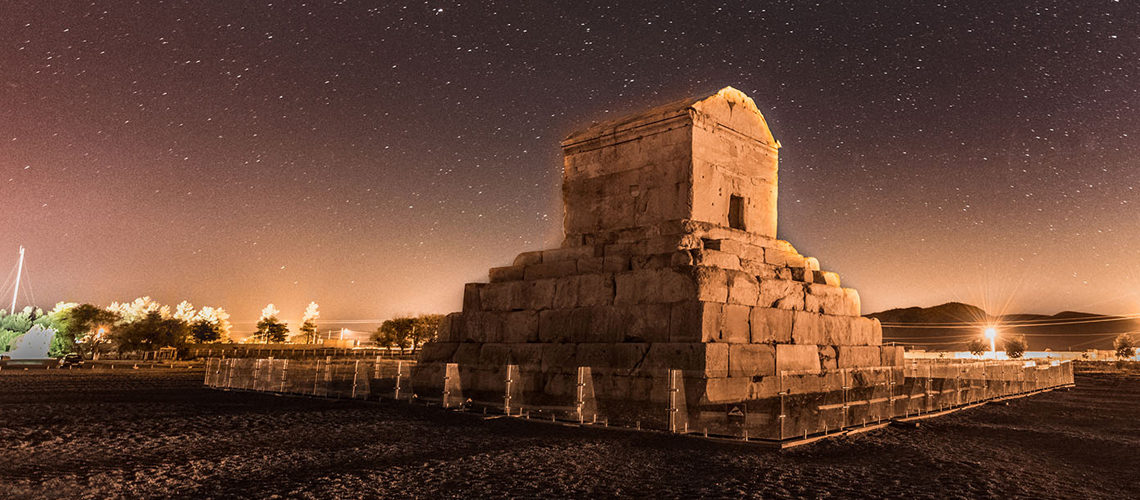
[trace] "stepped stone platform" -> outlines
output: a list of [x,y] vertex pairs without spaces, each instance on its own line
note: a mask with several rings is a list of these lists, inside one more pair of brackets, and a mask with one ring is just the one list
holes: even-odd
[[562,142],[564,154],[563,196],[565,240],[560,248],[523,253],[510,265],[489,270],[489,282],[466,284],[462,311],[448,315],[436,340],[426,345],[412,377],[416,387],[442,387],[446,363],[457,363],[465,392],[502,396],[505,365],[519,365],[518,383],[530,399],[566,400],[578,389],[577,367],[591,366],[593,389],[599,399],[638,401],[664,398],[660,374],[669,369],[683,370],[688,402],[701,405],[761,400],[788,389],[789,374],[806,390],[834,390],[827,373],[849,368],[902,369],[902,348],[882,346],[879,321],[861,317],[859,293],[841,285],[838,273],[822,270],[817,259],[801,255],[790,243],[776,238],[778,144],[753,100],[729,86],[712,95],[673,103],[573,133]]

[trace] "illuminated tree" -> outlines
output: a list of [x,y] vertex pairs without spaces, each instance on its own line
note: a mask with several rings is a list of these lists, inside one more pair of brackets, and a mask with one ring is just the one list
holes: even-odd
[[208,306],[204,306],[196,313],[189,324],[191,338],[200,343],[208,343],[228,340],[228,337],[231,326],[228,320],[229,315],[223,308],[215,308]]
[[1003,344],[1005,352],[1010,359],[1018,359],[1023,356],[1028,347],[1026,340],[1020,336],[1013,336],[1005,339]]
[[100,308],[91,304],[81,304],[70,308],[66,312],[64,317],[68,327],[67,331],[71,341],[80,353],[94,358],[102,346],[110,340],[109,334],[112,325],[121,320],[119,314],[112,310]]
[[1117,358],[1122,359],[1129,359],[1135,356],[1136,352],[1136,342],[1130,334],[1125,333],[1120,335],[1115,338],[1113,345]]
[[122,303],[114,302],[106,309],[117,314],[122,322],[127,323],[131,323],[143,319],[152,312],[158,313],[163,318],[170,317],[169,308],[151,300],[150,296],[138,297],[134,301],[127,303]]
[[310,302],[303,315],[302,324],[299,329],[303,342],[310,344],[316,343],[318,338],[317,327],[315,320],[320,316],[317,302]]
[[280,311],[278,311],[271,302],[262,312],[262,314],[257,324],[257,330],[253,337],[257,340],[265,343],[276,342],[284,342],[288,333],[287,325],[276,318]]
[[188,324],[192,323],[197,315],[192,304],[187,301],[182,301],[177,305],[172,317],[179,320],[183,321]]

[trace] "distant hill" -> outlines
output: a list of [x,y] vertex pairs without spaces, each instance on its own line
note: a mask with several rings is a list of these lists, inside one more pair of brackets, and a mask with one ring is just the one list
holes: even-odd
[[964,350],[967,342],[975,336],[980,336],[985,325],[993,325],[999,329],[999,335],[1025,335],[1030,350],[1039,351],[1048,349],[1055,350],[1111,349],[1113,339],[1120,333],[1140,331],[1140,318],[1135,318],[1066,311],[1049,316],[1036,314],[1012,314],[992,316],[982,309],[973,305],[953,302],[927,308],[914,307],[894,309],[866,315],[880,320],[884,325],[883,331],[884,343],[894,343],[932,350]]

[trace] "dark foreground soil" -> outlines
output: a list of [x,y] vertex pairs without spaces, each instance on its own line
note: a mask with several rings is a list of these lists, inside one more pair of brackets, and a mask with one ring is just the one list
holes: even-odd
[[894,427],[778,452],[748,446],[648,433],[570,427],[502,419],[491,420],[408,405],[308,399],[205,389],[200,371],[126,370],[115,372],[0,372],[0,488],[4,497],[442,497],[742,497],[882,497],[933,498],[961,497],[1138,498],[1140,487],[1140,377],[1108,373],[1079,374],[1077,388],[964,411],[924,422],[919,428]]

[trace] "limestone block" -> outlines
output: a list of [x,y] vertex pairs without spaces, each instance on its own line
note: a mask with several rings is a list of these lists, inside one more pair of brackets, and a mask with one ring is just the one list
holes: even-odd
[[637,242],[632,245],[632,252],[636,255],[663,254],[670,254],[676,251],[681,250],[701,249],[703,246],[703,242],[698,236],[690,234],[677,234],[673,235],[666,235],[651,237]]
[[732,304],[722,305],[722,314],[715,330],[706,331],[704,338],[708,342],[748,343],[750,339],[750,330],[749,321],[752,307]]
[[587,339],[595,333],[593,320],[589,310],[581,308],[573,309],[552,309],[539,312],[539,322],[538,337],[540,342],[549,342],[558,343],[573,342]]
[[634,255],[633,244],[631,241],[626,243],[615,243],[604,245],[603,252],[604,257],[623,257],[628,258]]
[[610,322],[606,329],[610,333],[609,337],[626,342],[668,342],[670,337],[670,323],[671,308],[670,304],[653,303],[655,304],[638,304],[617,306],[611,309],[609,317]]
[[725,252],[740,256],[746,253],[745,247],[748,245],[742,241],[731,239],[715,239],[703,238],[703,247],[708,250],[713,250]]
[[776,367],[777,373],[784,371],[790,371],[818,373],[821,367],[819,356],[818,346],[814,345],[784,344],[775,344]]
[[537,280],[551,278],[557,278],[574,274],[577,272],[577,265],[576,260],[562,260],[550,262],[546,262],[544,254],[544,263],[529,265],[525,267],[525,280]]
[[525,252],[518,255],[515,259],[513,263],[514,266],[526,266],[542,263],[542,251],[533,251],[531,252]]
[[[655,269],[671,267],[674,255],[683,252],[678,251],[664,254],[635,255],[630,258],[630,266],[632,270],[649,269]],[[682,253],[688,255],[687,251]]]
[[846,297],[848,308],[847,315],[856,316],[861,316],[861,300],[857,290],[850,288],[842,288]]
[[615,275],[615,284],[616,290],[614,304],[662,303],[675,302],[692,298],[695,294],[693,279],[685,274],[669,269],[656,269],[654,270],[637,270]]
[[439,326],[437,333],[436,341],[441,342],[458,342],[460,339],[457,334],[458,329],[456,323],[460,321],[461,313],[450,313],[444,317]]
[[706,332],[718,332],[722,313],[722,304],[691,300],[670,304],[669,338],[670,342],[703,342],[706,338]]
[[570,330],[571,342],[619,342],[624,340],[624,332],[619,332],[614,328],[615,318],[618,312],[613,306],[591,306],[589,307],[581,307],[573,309],[570,314],[571,329]]
[[741,270],[739,256],[726,252],[704,249],[706,250],[694,250],[690,253],[693,257],[695,265],[720,268],[721,269]]
[[480,303],[484,311],[507,311],[512,310],[517,303],[519,297],[523,294],[527,283],[515,281],[513,282],[489,283],[480,288]]
[[741,271],[726,271],[728,286],[728,291],[727,302],[731,304],[736,304],[752,306],[758,304],[759,294],[759,284],[755,277]]
[[814,345],[827,344],[830,340],[824,327],[821,314],[803,311],[794,311],[792,337],[794,344]]
[[515,344],[509,344],[511,352],[511,363],[519,365],[520,370],[536,370],[541,368],[543,348],[549,344],[527,343],[517,343]]
[[555,279],[555,292],[552,307],[556,309],[569,309],[578,306],[578,297],[580,277],[576,275],[563,277]]
[[774,248],[770,248],[765,251],[764,256],[766,263],[777,266],[798,267],[804,267],[804,258],[797,253]]
[[556,283],[554,279],[542,279],[544,280],[527,281],[524,291],[519,298],[519,305],[518,309],[535,310],[551,309],[556,289]]
[[775,347],[767,344],[729,344],[729,377],[738,377],[770,376],[775,374]]
[[807,266],[795,267],[788,268],[792,280],[799,282],[813,283],[814,278],[813,271]]
[[607,255],[603,257],[603,270],[610,273],[619,273],[627,271],[631,269],[630,256],[626,255]]
[[832,344],[853,345],[860,345],[860,335],[858,328],[855,324],[858,318],[847,316],[821,315],[820,318],[820,325],[822,329],[822,339],[827,342]]
[[613,304],[615,296],[615,284],[613,274],[584,274],[579,276],[578,283],[577,306],[590,306],[609,305]]
[[701,301],[725,303],[728,299],[728,280],[726,272],[721,269],[705,267],[696,267],[693,272],[696,285],[696,298]]
[[775,278],[779,280],[790,281],[795,281],[795,275],[793,272],[792,268],[784,266],[782,267],[775,267]]
[[667,369],[678,369],[693,372],[698,371],[703,375],[705,366],[706,358],[704,346],[700,343],[683,342],[685,343],[660,342],[648,344],[649,348],[644,361],[637,366],[640,374],[659,374]]
[[849,296],[845,293],[845,289],[828,285],[812,284],[807,286],[808,294],[805,298],[805,310],[814,311],[826,314],[834,315],[855,316],[852,311],[858,307],[850,303]]
[[880,346],[881,352],[880,364],[883,366],[903,366],[904,362],[904,348],[901,346]]
[[776,278],[776,267],[767,264],[762,260],[756,260],[741,258],[741,270],[761,280],[766,279]]
[[705,390],[704,395],[698,403],[705,404],[732,403],[743,401],[747,398],[750,393],[751,378],[738,377],[723,377],[711,378],[705,381]]
[[820,363],[823,370],[834,370],[838,368],[838,355],[835,346],[827,345],[821,345],[818,350]]
[[576,357],[577,353],[577,344],[549,344],[543,346],[541,353],[541,370],[546,373],[577,373]]
[[476,366],[479,364],[480,352],[482,347],[482,343],[459,343],[451,361],[461,365],[472,366]]
[[450,360],[459,346],[459,342],[442,342],[434,341],[426,344],[422,347],[422,351],[419,360],[423,362],[431,362],[446,361]]
[[820,271],[819,273],[823,279],[825,284],[834,287],[839,287],[841,286],[839,274],[828,271]]
[[671,267],[686,266],[691,266],[695,265],[695,260],[693,256],[693,250],[683,251],[679,250],[671,255],[670,264]]
[[521,342],[534,342],[538,341],[538,325],[539,323],[537,311],[517,311],[504,314],[503,335],[503,341],[508,343]]
[[479,358],[479,366],[487,368],[497,368],[505,366],[511,360],[511,350],[509,344],[497,343],[486,343],[481,346]]
[[596,375],[617,372],[627,372],[642,364],[650,348],[650,344],[644,343],[583,343],[578,345],[576,360],[577,366],[590,366]]
[[759,285],[760,296],[757,306],[794,310],[804,310],[805,291],[803,284],[794,281],[766,279],[768,280],[760,280]]
[[818,259],[811,257],[806,257],[804,260],[806,268],[810,269],[812,271],[816,271],[820,270],[820,267]]
[[875,366],[880,366],[881,360],[881,351],[880,346],[851,346],[841,345],[836,347],[838,358],[838,368],[851,368]]
[[751,312],[750,325],[751,330],[750,343],[792,343],[793,319],[796,311],[762,307],[754,307]]
[[525,266],[507,266],[505,267],[501,267],[491,268],[489,271],[489,278],[492,283],[508,281],[515,281],[523,279],[525,271]]
[[578,259],[577,264],[577,272],[582,274],[593,273],[601,273],[604,269],[604,257],[597,256],[599,257],[591,257]]
[[503,342],[503,318],[506,313],[494,311],[485,311],[483,312],[476,312],[464,315],[466,328],[466,340],[476,342]]
[[703,345],[705,352],[705,372],[708,376],[713,377],[727,376],[729,365],[729,344],[725,343],[705,343]]
[[595,248],[592,246],[576,246],[572,247],[567,247],[542,251],[541,263],[551,263],[563,261],[575,261],[579,259],[590,258],[595,256]]
[[464,288],[463,309],[465,311],[477,311],[482,309],[480,297],[481,297],[481,289],[487,284],[479,283],[467,283]]

